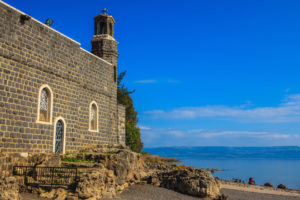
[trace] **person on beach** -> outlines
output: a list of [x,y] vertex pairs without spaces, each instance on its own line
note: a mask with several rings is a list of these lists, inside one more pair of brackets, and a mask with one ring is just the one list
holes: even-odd
[[253,185],[255,185],[255,183],[254,179],[250,177],[249,180],[248,184]]

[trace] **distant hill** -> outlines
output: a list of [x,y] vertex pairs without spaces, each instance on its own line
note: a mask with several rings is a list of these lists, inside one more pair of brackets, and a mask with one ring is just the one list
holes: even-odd
[[144,148],[143,151],[148,152],[152,154],[158,155],[166,157],[186,158],[193,159],[269,159],[296,160],[300,160],[300,146],[276,146],[274,147],[168,147],[148,148]]

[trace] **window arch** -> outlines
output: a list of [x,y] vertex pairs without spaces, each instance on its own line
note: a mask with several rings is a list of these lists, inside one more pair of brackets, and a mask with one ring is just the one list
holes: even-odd
[[53,143],[53,151],[54,153],[63,154],[65,153],[66,139],[66,123],[64,119],[65,118],[59,117],[58,116],[55,120],[54,126]]
[[47,85],[42,85],[39,90],[38,102],[37,117],[37,122],[42,123],[46,123],[51,124],[52,122],[52,117],[53,99],[53,94],[51,88]]
[[89,131],[99,132],[98,131],[98,107],[96,102],[94,101],[93,100],[90,104],[89,115]]

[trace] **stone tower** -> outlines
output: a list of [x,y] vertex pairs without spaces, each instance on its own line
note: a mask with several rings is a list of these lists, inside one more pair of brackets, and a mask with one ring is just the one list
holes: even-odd
[[114,38],[114,26],[115,22],[114,18],[110,15],[106,14],[107,10],[105,9],[104,9],[102,14],[99,15],[94,18],[94,34],[92,42],[91,40],[92,46],[92,53],[98,56],[111,63],[116,67],[117,63],[118,54],[117,47],[118,43]]

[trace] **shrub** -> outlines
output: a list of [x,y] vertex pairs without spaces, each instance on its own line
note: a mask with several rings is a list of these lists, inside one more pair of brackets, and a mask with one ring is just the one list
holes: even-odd
[[132,151],[137,152],[141,152],[141,151],[143,147],[143,143],[141,142],[140,135],[140,129],[133,124],[134,123],[126,122],[126,136],[125,141],[126,139],[126,145],[129,146]]
[[118,83],[117,95],[118,103],[123,105],[125,106],[126,116],[126,120],[125,118],[126,124],[125,123],[126,129],[126,135],[125,137],[126,145],[129,146],[132,151],[138,152],[140,153],[143,147],[143,144],[141,140],[140,134],[140,130],[137,125],[138,121],[137,114],[138,114],[135,109],[133,103],[133,101],[130,95],[136,90],[130,91],[128,89],[122,81],[126,73],[126,71],[125,71],[119,74],[117,83]]

